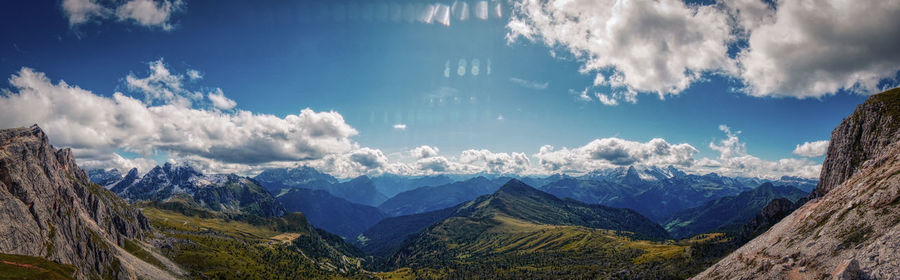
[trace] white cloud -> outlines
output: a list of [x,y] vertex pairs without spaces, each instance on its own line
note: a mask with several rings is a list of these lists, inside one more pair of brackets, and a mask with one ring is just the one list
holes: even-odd
[[[17,127],[37,123],[47,132],[54,145],[73,147],[80,162],[105,161],[111,167],[127,163],[117,163],[114,153],[120,149],[146,157],[157,151],[163,151],[173,158],[198,158],[230,164],[258,164],[283,161],[297,161],[314,160],[356,149],[356,144],[348,138],[359,133],[346,123],[338,112],[317,112],[305,108],[299,113],[282,117],[239,110],[229,113],[192,108],[176,99],[169,99],[156,106],[117,92],[110,97],[104,97],[61,81],[55,84],[44,74],[28,68],[23,68],[9,79],[12,89],[6,89],[0,99],[0,127]],[[139,89],[157,90],[153,83],[137,83]],[[171,80],[161,79],[169,90],[177,83]],[[152,75],[170,72],[157,68]],[[134,77],[133,81],[145,81],[148,79]]]
[[166,31],[174,30],[174,25],[170,22],[172,15],[183,10],[185,5],[183,1],[179,0],[143,0],[115,1],[77,0],[64,0],[62,3],[62,10],[69,21],[70,27],[74,27],[78,25],[94,21],[98,22],[112,17],[121,22],[132,22],[140,26],[152,28],[159,28]]
[[745,32],[749,32],[762,24],[773,20],[773,15],[774,11],[772,6],[760,0],[731,0],[727,1],[720,1],[731,15],[739,28]]
[[558,150],[549,145],[542,146],[538,153],[533,155],[539,160],[541,167],[550,172],[583,172],[598,169],[632,165],[643,166],[664,166],[668,165],[689,166],[693,163],[693,155],[698,152],[694,147],[687,143],[677,144],[671,144],[661,138],[656,138],[644,143],[615,138],[604,138],[594,140],[583,146],[574,149],[564,148]]
[[74,26],[88,22],[95,18],[101,18],[110,13],[110,10],[102,6],[95,0],[62,0],[62,9],[68,19],[70,26]]
[[[617,100],[635,102],[637,93],[656,93],[662,98],[670,94],[678,94],[697,82],[705,80],[710,75],[721,75],[743,83],[742,91],[751,96],[764,96],[804,98],[825,96],[843,90],[864,94],[881,91],[880,84],[897,85],[896,76],[900,68],[900,26],[896,20],[900,15],[900,1],[791,0],[785,1],[740,0],[720,1],[715,4],[686,4],[680,0],[638,1],[612,0],[515,0],[507,27],[509,43],[522,39],[541,42],[550,47],[555,57],[560,48],[571,53],[575,60],[582,62],[581,72],[597,75],[593,87],[608,87],[623,94],[607,95],[606,101]],[[580,99],[588,101],[590,96],[582,94]],[[729,47],[738,52],[729,56]]]
[[[8,80],[13,87],[0,94],[0,127],[26,126],[35,123],[45,129],[54,145],[72,147],[80,163],[89,168],[118,168],[124,170],[136,167],[143,172],[156,163],[150,157],[156,153],[165,153],[171,160],[190,163],[209,173],[230,172],[253,174],[264,168],[293,166],[299,164],[311,166],[340,177],[387,173],[418,175],[443,173],[472,174],[483,172],[499,174],[545,174],[558,172],[579,173],[601,168],[608,168],[628,165],[653,166],[675,165],[693,173],[716,172],[724,175],[774,177],[786,175],[816,178],[822,165],[805,158],[786,158],[773,161],[764,160],[748,154],[745,143],[740,141],[740,132],[723,125],[718,128],[728,137],[709,143],[709,148],[719,153],[719,158],[694,158],[698,150],[686,143],[672,144],[660,138],[639,142],[616,138],[596,139],[580,147],[556,149],[547,144],[530,157],[524,153],[498,153],[483,149],[464,150],[455,156],[443,156],[437,147],[422,145],[402,154],[406,159],[392,160],[380,150],[361,146],[349,138],[359,133],[336,112],[317,112],[305,108],[298,114],[281,117],[236,109],[228,112],[193,107],[177,98],[161,98],[146,102],[119,92],[105,97],[62,81],[54,83],[44,74],[28,68],[23,68]],[[172,91],[172,97],[191,93],[177,77],[183,76],[164,68],[164,64],[152,64],[148,77],[133,77],[125,83],[133,83],[136,92],[158,92]],[[828,141],[818,141],[798,145],[795,154],[810,157],[820,155]],[[126,159],[120,155],[121,151],[138,154],[137,158]]]
[[589,89],[590,88],[585,88],[584,90],[580,91],[576,91],[573,89],[569,89],[569,93],[573,95],[577,95],[577,99],[580,101],[587,102],[592,102],[593,100],[588,93]]
[[741,142],[738,136],[740,132],[723,125],[719,129],[726,134],[727,138],[709,143],[710,148],[720,154],[716,159],[694,157],[699,151],[688,143],[672,144],[662,139],[657,138],[644,143],[615,138],[596,139],[581,147],[556,149],[552,146],[546,145],[540,148],[539,152],[532,156],[538,159],[541,169],[535,173],[581,173],[596,169],[603,169],[624,166],[638,166],[642,167],[675,165],[689,173],[702,174],[716,171],[719,175],[774,178],[786,175],[813,178],[817,178],[822,164],[801,158],[785,158],[772,161],[764,160],[747,153],[745,143]]
[[169,21],[171,14],[182,9],[184,3],[180,0],[171,1],[167,0],[158,1],[152,0],[131,0],[116,8],[116,15],[119,21],[133,21],[139,25],[150,27],[158,27],[167,31],[172,30],[174,27]]
[[719,129],[726,134],[727,138],[716,142],[710,142],[709,147],[720,154],[718,159],[701,158],[691,169],[695,172],[714,172],[728,176],[740,176],[774,178],[786,175],[810,178],[817,178],[821,169],[821,164],[805,159],[785,158],[774,161],[768,161],[748,154],[746,150],[746,144],[740,141],[739,137],[740,131],[734,131],[726,125],[720,125]]
[[203,78],[203,75],[197,70],[192,69],[188,69],[186,73],[189,78],[191,81],[198,80]]
[[393,127],[395,130],[402,131],[406,130],[407,126],[406,124],[394,124]]
[[484,166],[485,171],[496,174],[515,174],[522,173],[530,168],[531,165],[529,157],[524,153],[495,153],[485,149],[476,150],[472,149],[463,151],[459,158],[459,162],[466,164],[480,164]]
[[412,157],[418,159],[423,159],[437,156],[439,152],[439,150],[437,147],[433,147],[425,145],[423,145],[410,150],[409,152]]
[[137,168],[139,174],[145,173],[159,164],[154,160],[140,157],[131,159],[125,158],[116,153],[103,153],[96,156],[98,157],[85,157],[85,152],[83,151],[74,150],[75,153],[81,155],[78,159],[79,166],[86,170],[95,169],[100,169],[115,168],[124,173],[134,168]]
[[726,134],[727,138],[723,140],[719,141],[719,143],[711,142],[709,143],[709,147],[715,151],[719,152],[721,159],[737,157],[746,155],[746,144],[740,141],[738,136],[742,131],[732,131],[731,128],[725,125],[720,125],[719,129]]
[[691,83],[700,79],[703,73],[730,71],[733,67],[727,53],[729,43],[733,40],[727,14],[712,6],[688,5],[679,0],[644,1],[588,0],[565,0],[539,1],[526,0],[514,2],[507,37],[511,43],[522,37],[531,41],[541,41],[547,45],[563,47],[584,63],[582,72],[595,72],[610,71],[621,77],[621,81],[598,79],[604,85],[629,91],[652,92],[660,95],[677,94],[689,87]]
[[826,153],[828,148],[829,142],[828,140],[819,140],[821,141],[807,142],[802,144],[798,144],[793,151],[793,154],[800,156],[807,157],[817,157],[824,156]]
[[523,87],[536,90],[544,90],[548,88],[549,84],[549,82],[545,82],[531,81],[513,77],[509,78],[510,81],[511,82],[520,86]]
[[418,170],[420,170],[426,174],[430,173],[442,173],[447,172],[452,170],[452,163],[447,158],[443,157],[431,157],[427,158],[423,158],[416,161],[416,166]]
[[755,96],[819,97],[844,89],[865,93],[872,93],[879,90],[878,85],[880,80],[893,78],[900,69],[900,24],[897,19],[900,15],[900,1],[779,1],[777,12],[770,10],[772,19],[760,24],[751,31],[748,40],[749,46],[741,51],[738,57],[741,69],[740,77],[747,87],[744,91]]
[[156,103],[175,103],[188,106],[191,104],[191,98],[195,97],[182,88],[183,76],[171,73],[164,63],[163,58],[149,63],[150,71],[149,75],[144,78],[139,78],[134,74],[130,74],[126,76],[126,85],[131,90],[143,93],[145,102],[149,104]]
[[597,92],[596,96],[599,101],[603,104],[609,106],[613,106],[618,105],[618,100],[609,96],[609,95],[598,93]]
[[211,92],[207,94],[208,99],[210,100],[215,108],[223,110],[230,110],[236,106],[236,102],[226,97],[221,89],[216,89],[215,92]]

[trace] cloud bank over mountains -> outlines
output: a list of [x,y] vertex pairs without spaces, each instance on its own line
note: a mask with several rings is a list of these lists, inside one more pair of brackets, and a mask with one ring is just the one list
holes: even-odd
[[616,0],[522,0],[513,2],[507,37],[510,43],[521,41],[540,42],[552,48],[567,51],[582,63],[582,73],[596,75],[595,82],[586,89],[581,99],[590,100],[594,98],[606,105],[616,105],[623,101],[634,103],[639,93],[657,94],[660,98],[678,94],[709,75],[718,75],[737,80],[744,86],[738,90],[752,96],[774,97],[817,98],[844,90],[864,94],[876,92],[886,86],[896,86],[900,62],[900,24],[896,19],[900,14],[900,1],[810,1],[790,0],[771,3],[760,0],[719,1],[710,5],[686,4],[680,0],[640,1]]
[[[231,100],[226,98],[220,88],[209,95],[185,89],[184,76],[171,73],[160,60],[150,63],[150,74],[146,77],[128,76],[125,81],[132,92],[144,96],[143,100],[118,92],[106,97],[61,81],[54,83],[45,74],[29,68],[23,68],[9,80],[13,88],[5,90],[0,99],[0,127],[24,126],[36,123],[49,132],[54,145],[72,147],[83,164],[93,167],[146,168],[148,159],[157,153],[164,151],[170,158],[209,162],[202,164],[211,169],[240,169],[220,164],[254,165],[275,162],[313,160],[358,149],[357,144],[349,138],[359,133],[336,112],[317,112],[307,108],[283,117],[241,110],[223,111],[223,100],[227,101],[224,107],[235,107]],[[121,156],[122,152],[137,154],[142,159],[130,160]]]
[[[146,76],[130,74],[123,80],[131,94],[119,92],[104,96],[62,81],[54,82],[42,72],[25,67],[9,79],[12,89],[4,89],[0,101],[0,127],[24,126],[37,123],[49,134],[54,145],[73,148],[80,164],[88,168],[109,168],[149,170],[159,159],[189,163],[207,172],[253,174],[265,168],[307,165],[340,177],[387,173],[414,175],[450,173],[459,174],[489,173],[498,174],[522,174],[581,173],[596,169],[623,166],[676,166],[690,172],[716,172],[727,175],[774,177],[785,175],[817,178],[820,164],[806,158],[790,158],[768,161],[747,154],[745,145],[738,137],[739,133],[724,125],[720,128],[727,138],[709,144],[709,148],[721,154],[717,159],[697,158],[698,149],[687,143],[671,143],[659,137],[643,143],[614,137],[597,139],[573,148],[544,145],[531,155],[524,152],[495,152],[485,149],[469,149],[455,155],[443,155],[438,147],[423,145],[392,158],[379,149],[362,146],[351,138],[359,133],[336,111],[318,112],[308,108],[282,117],[243,110],[218,87],[207,93],[192,89],[199,78],[171,71],[162,60],[150,62]],[[828,143],[820,141],[799,145],[793,153],[805,157],[819,156]]]

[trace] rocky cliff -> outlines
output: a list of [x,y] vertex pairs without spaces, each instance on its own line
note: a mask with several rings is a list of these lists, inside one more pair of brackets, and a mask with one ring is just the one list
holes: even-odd
[[822,182],[817,190],[819,196],[800,207],[771,228],[699,275],[695,279],[821,279],[825,278],[844,279],[896,279],[900,273],[900,214],[900,144],[896,127],[900,121],[897,117],[900,110],[900,88],[872,96],[835,130],[822,173]]
[[831,134],[831,139],[820,175],[820,183],[814,192],[814,196],[822,196],[852,176],[864,162],[882,156],[887,150],[887,146],[900,140],[900,88],[895,88],[885,92],[871,96],[867,101],[857,107],[855,111],[840,124]]
[[45,133],[36,126],[0,130],[0,237],[0,253],[40,256],[59,263],[74,265],[78,269],[77,278],[91,278],[99,276],[106,279],[127,279],[144,278],[148,279],[171,278],[169,273],[135,257],[122,248],[127,243],[134,244],[152,232],[147,218],[116,195],[90,181],[87,174],[77,166],[70,149],[58,150],[51,146]]

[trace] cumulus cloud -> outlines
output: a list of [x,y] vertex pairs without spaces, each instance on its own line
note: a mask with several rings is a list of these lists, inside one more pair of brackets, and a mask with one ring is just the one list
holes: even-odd
[[747,154],[745,143],[741,142],[739,137],[740,131],[735,131],[725,125],[720,125],[719,129],[727,135],[725,139],[710,142],[709,147],[719,153],[719,159],[702,158],[691,168],[696,172],[715,172],[723,175],[773,178],[785,175],[812,178],[817,178],[821,169],[821,164],[806,159],[786,158],[769,161]]
[[817,157],[824,156],[826,153],[828,148],[829,142],[828,140],[819,140],[821,141],[807,142],[802,144],[798,144],[793,151],[793,154],[800,156],[807,157]]
[[[87,168],[137,168],[144,172],[157,163],[149,157],[161,152],[172,160],[188,163],[210,173],[230,172],[252,174],[267,168],[307,165],[339,177],[389,173],[415,175],[447,173],[460,174],[492,173],[497,174],[518,174],[581,173],[595,169],[625,166],[656,166],[675,165],[694,173],[715,172],[726,175],[772,177],[787,175],[816,178],[821,165],[807,158],[790,158],[768,161],[748,154],[745,143],[740,141],[740,132],[722,124],[719,128],[727,138],[708,143],[709,148],[717,152],[720,157],[696,159],[697,149],[687,143],[673,144],[659,137],[643,143],[613,137],[594,140],[580,147],[557,149],[547,144],[530,156],[524,153],[499,153],[484,149],[472,149],[448,156],[442,155],[437,147],[423,145],[400,154],[405,160],[391,159],[380,150],[359,145],[350,139],[359,133],[336,112],[318,112],[308,109],[283,117],[235,109],[232,103],[226,101],[226,106],[181,101],[198,92],[185,88],[183,75],[171,71],[162,64],[150,63],[151,71],[144,77],[133,75],[124,81],[136,93],[145,95],[143,100],[118,92],[105,97],[62,81],[54,82],[44,74],[29,68],[23,68],[9,79],[11,86],[0,95],[0,127],[26,126],[37,122],[49,135],[54,145],[72,147],[80,163]],[[821,156],[828,141],[817,141],[798,145],[794,153],[806,157]],[[123,152],[138,154],[138,158],[124,158]],[[206,96],[224,96],[220,90]]]
[[101,5],[95,0],[62,0],[62,8],[68,19],[70,26],[74,26],[88,22],[95,18],[101,18],[110,13],[109,9]]
[[541,167],[552,172],[585,172],[590,170],[632,165],[643,166],[664,166],[668,165],[689,166],[693,163],[693,155],[699,151],[688,143],[676,144],[671,144],[663,139],[656,138],[644,143],[616,138],[604,138],[594,140],[583,146],[574,149],[564,148],[558,150],[548,144],[540,148],[538,153],[533,156],[539,160]]
[[[54,83],[43,73],[27,68],[23,68],[9,79],[12,89],[6,89],[0,97],[0,127],[25,126],[36,123],[46,130],[55,145],[75,148],[77,158],[82,162],[108,162],[111,167],[116,166],[114,153],[119,150],[136,153],[143,158],[161,150],[174,158],[196,157],[231,164],[257,164],[281,161],[300,161],[321,159],[330,155],[341,154],[356,149],[356,144],[349,138],[359,133],[336,112],[318,112],[308,109],[283,117],[240,110],[229,113],[193,108],[175,98],[163,98],[158,102],[149,103],[118,92],[107,98],[63,81]],[[164,86],[158,87],[152,83],[134,83],[136,91],[146,92],[166,88],[175,88],[178,80],[159,79]],[[149,78],[134,77],[126,82],[145,81]],[[161,73],[177,76],[157,68],[151,76]]]
[[173,29],[173,25],[168,22],[172,13],[180,10],[184,4],[181,0],[168,1],[168,0],[159,1],[151,0],[131,0],[116,8],[116,17],[121,21],[133,21],[139,25],[150,27],[158,27],[167,31]]
[[[512,14],[507,25],[507,40],[512,43],[522,39],[547,44],[555,57],[560,47],[582,63],[581,73],[597,75],[593,87],[609,88],[617,92],[602,99],[608,106],[614,100],[636,101],[637,93],[656,93],[662,98],[670,94],[677,94],[710,75],[721,75],[743,83],[741,90],[748,95],[803,98],[824,96],[843,90],[865,94],[880,91],[879,85],[896,85],[900,61],[900,26],[895,19],[900,15],[900,1],[840,1],[836,0],[790,1],[739,0],[719,1],[715,4],[686,4],[680,0],[640,1],[605,0],[515,0],[512,6]],[[580,99],[587,101],[592,98],[584,93]]]
[[131,159],[126,158],[116,153],[102,153],[92,157],[85,157],[86,151],[73,150],[75,153],[80,155],[78,159],[78,165],[86,170],[95,169],[102,169],[115,168],[124,173],[134,168],[138,169],[138,173],[142,174],[147,172],[159,164],[154,160],[140,157]]
[[727,138],[719,141],[719,143],[713,142],[709,142],[709,147],[720,154],[720,158],[732,158],[746,155],[746,144],[740,141],[738,136],[742,131],[732,131],[731,128],[726,125],[720,125],[719,129],[726,134]]
[[186,73],[189,78],[191,81],[198,80],[203,78],[203,75],[197,70],[192,69],[188,69]]
[[549,82],[547,82],[531,81],[513,77],[509,78],[510,82],[525,88],[537,90],[544,90],[549,86]]
[[452,165],[451,161],[444,157],[430,157],[428,158],[423,158],[415,162],[417,169],[422,171],[426,174],[431,173],[442,173],[447,172],[452,170]]
[[529,169],[531,164],[528,156],[524,153],[495,153],[485,149],[476,150],[474,149],[463,151],[460,156],[459,161],[466,164],[481,164],[485,167],[485,171],[496,174],[516,174],[521,173]]
[[743,49],[738,56],[741,70],[740,77],[746,85],[746,92],[755,96],[819,97],[844,89],[865,93],[871,93],[879,90],[878,83],[884,79],[893,79],[900,69],[900,52],[895,51],[900,47],[900,25],[897,20],[900,15],[900,2],[894,1],[780,1],[776,11],[769,9],[765,20],[750,31],[747,48]]
[[126,76],[126,85],[130,90],[143,93],[145,102],[150,104],[155,103],[176,103],[182,105],[191,105],[191,99],[196,99],[197,95],[188,93],[182,86],[183,76],[171,73],[164,63],[163,58],[149,63],[150,71],[148,77],[140,78],[133,73]]
[[118,1],[76,0],[64,0],[62,3],[62,10],[69,21],[70,27],[74,27],[78,25],[94,21],[99,22],[107,19],[114,18],[118,21],[123,22],[131,22],[137,25],[152,28],[157,28],[167,31],[174,29],[174,25],[170,22],[172,15],[183,10],[185,5],[183,1],[179,0],[140,0]]
[[439,150],[437,147],[433,147],[425,145],[423,145],[410,150],[409,152],[412,157],[418,159],[422,159],[427,158],[434,157],[438,155]]
[[211,92],[206,95],[212,103],[215,108],[223,110],[230,110],[236,106],[236,102],[226,97],[221,89],[216,89],[215,92]]
[[618,100],[617,100],[609,95],[605,94],[597,93],[596,96],[598,101],[599,101],[603,104],[609,106],[613,106],[618,105]]
[[[596,72],[601,78],[597,79],[599,84],[626,90],[657,93],[662,97],[668,94],[679,94],[706,72],[719,72],[732,69],[732,63],[727,54],[728,46],[732,39],[728,16],[713,6],[687,5],[681,0],[641,1],[552,0],[548,2],[525,0],[515,2],[507,28],[509,32],[507,36],[510,43],[522,38],[532,41],[541,41],[551,47],[563,47],[584,63],[582,72]],[[603,78],[603,71],[615,73],[621,80]]]

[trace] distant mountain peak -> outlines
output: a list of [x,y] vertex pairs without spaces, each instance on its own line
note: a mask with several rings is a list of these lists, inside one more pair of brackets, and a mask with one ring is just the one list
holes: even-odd
[[362,175],[357,177],[356,177],[351,180],[351,181],[360,182],[370,182],[372,181],[371,178],[366,175]]
[[517,179],[511,179],[499,188],[496,193],[508,193],[513,194],[529,192],[539,192],[539,191]]

